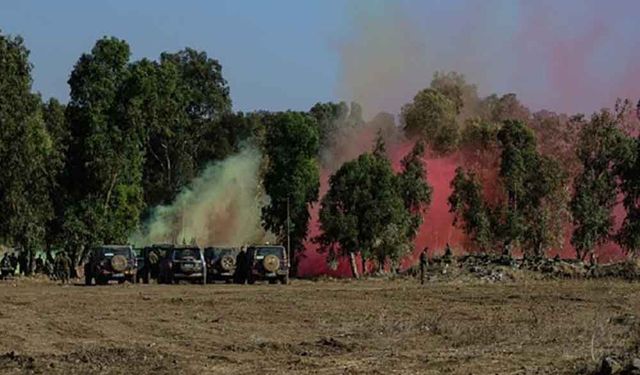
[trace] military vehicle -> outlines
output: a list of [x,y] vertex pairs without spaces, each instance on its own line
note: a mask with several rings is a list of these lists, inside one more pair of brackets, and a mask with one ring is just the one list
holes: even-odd
[[94,280],[97,285],[106,285],[111,280],[116,280],[120,283],[128,281],[135,284],[137,272],[137,265],[136,256],[131,246],[125,245],[105,245],[93,249],[90,254],[89,259],[84,267],[85,285],[91,285]]
[[157,280],[158,278],[160,263],[168,254],[168,252],[175,246],[172,244],[154,244],[154,245],[143,248],[138,255],[138,258],[143,260],[143,264],[139,266],[138,277],[143,283],[147,284],[151,280]]
[[222,281],[229,283],[233,281],[236,269],[236,259],[241,250],[239,248],[227,247],[207,247],[204,251],[204,255],[207,267],[207,282]]
[[166,256],[160,261],[158,278],[158,282],[163,284],[178,283],[182,280],[206,283],[207,277],[207,268],[205,262],[204,255],[202,251],[199,247],[191,245],[176,245],[169,250]]
[[290,265],[286,250],[283,246],[261,245],[254,245],[247,248],[246,254],[247,280],[249,284],[253,284],[259,280],[266,280],[271,284],[275,284],[278,280],[283,284],[288,284],[289,280],[289,271]]
[[7,253],[6,252],[0,261],[0,279],[5,279],[10,277],[15,274],[16,265],[17,261],[14,261],[15,257]]

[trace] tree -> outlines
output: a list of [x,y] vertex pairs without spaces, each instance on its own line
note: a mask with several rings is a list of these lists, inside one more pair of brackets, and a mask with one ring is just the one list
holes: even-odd
[[57,246],[63,244],[62,231],[64,210],[67,204],[67,186],[64,185],[64,170],[66,163],[66,156],[70,140],[69,128],[65,115],[65,106],[60,103],[55,99],[51,99],[42,105],[43,120],[50,138],[52,146],[47,171],[48,178],[49,198],[52,203],[54,215],[48,223],[46,229],[47,256],[53,261],[52,246]]
[[378,259],[382,257],[381,250],[385,244],[381,240],[388,231],[387,226],[394,225],[403,229],[397,233],[404,239],[403,230],[408,224],[409,218],[401,198],[397,191],[397,183],[389,162],[372,154],[366,153],[354,160],[346,163],[330,178],[330,188],[322,201],[320,215],[322,234],[318,239],[324,251],[329,251],[330,258],[340,255],[349,257],[353,275],[358,278],[355,256],[359,253],[363,261],[377,254]]
[[[583,259],[593,251],[595,247],[602,245],[612,236],[613,224],[613,209],[616,204],[619,191],[619,175],[623,174],[623,168],[634,156],[633,140],[625,135],[618,127],[618,118],[607,110],[603,110],[599,113],[594,114],[588,122],[583,121],[576,150],[582,169],[574,181],[574,192],[571,204],[571,209],[573,216],[574,230],[571,241],[576,250],[576,254],[579,259]],[[622,244],[633,246],[633,238],[623,235]],[[630,227],[623,228],[623,234]]]
[[401,161],[402,171],[398,177],[399,191],[402,197],[405,208],[411,215],[411,223],[408,234],[410,238],[414,238],[423,220],[423,216],[431,202],[432,192],[432,188],[427,182],[427,172],[423,160],[425,149],[425,144],[421,141],[417,141],[411,151]]
[[82,55],[74,67],[69,82],[71,90],[67,113],[72,138],[68,153],[69,166],[66,177],[72,204],[66,209],[64,230],[68,241],[67,246],[78,262],[83,255],[79,252],[94,243],[124,243],[137,225],[143,205],[142,170],[144,156],[143,143],[143,131],[137,122],[131,120],[127,113],[134,99],[125,83],[130,78],[129,61],[130,51],[126,42],[112,37],[98,40],[90,53]]
[[[28,259],[33,259],[36,251],[44,246],[45,238],[45,224],[52,218],[52,209],[49,194],[49,181],[47,172],[52,154],[52,142],[43,120],[40,97],[31,93],[31,66],[28,60],[29,53],[20,37],[5,36],[0,34],[0,160],[2,164],[0,170],[0,203],[3,208],[3,213],[0,217],[0,236],[8,243],[22,250]],[[30,273],[31,262],[27,262],[25,272]]]
[[322,234],[315,239],[321,246],[321,250],[329,253],[329,260],[341,256],[348,256],[354,278],[359,276],[356,264],[356,255],[360,255],[365,273],[365,259],[375,259],[381,269],[388,260],[394,263],[410,250],[412,240],[415,236],[418,223],[417,217],[430,202],[431,187],[425,182],[426,174],[420,157],[425,149],[420,142],[403,160],[403,172],[399,175],[394,175],[391,165],[384,152],[384,143],[379,135],[373,152],[360,155],[357,159],[345,163],[330,179],[330,187],[321,204],[320,219]]
[[146,156],[143,177],[145,201],[148,208],[171,202],[179,191],[203,169],[209,161],[222,159],[238,149],[240,138],[246,137],[247,129],[234,127],[248,125],[243,119],[233,117],[227,83],[222,76],[221,67],[217,60],[207,57],[206,53],[190,49],[186,49],[177,53],[162,53],[159,63],[144,59],[131,65],[129,76],[123,84],[122,96],[128,101],[126,117],[144,130]]
[[440,92],[434,89],[429,88],[421,91],[414,97],[413,102],[406,105],[402,108],[402,117],[404,124],[404,130],[410,136],[420,136],[434,150],[440,152],[449,152],[456,148],[459,140],[460,130],[456,121],[457,110],[456,103]]
[[461,223],[464,231],[474,244],[475,243],[481,251],[488,251],[495,245],[496,239],[495,226],[492,222],[492,215],[491,211],[483,197],[482,186],[473,172],[465,172],[463,168],[459,167],[455,171],[455,176],[451,183],[452,192],[448,199],[450,209],[449,211],[454,214],[454,225]]
[[487,201],[485,188],[472,171],[468,173],[459,167],[451,184],[453,192],[449,198],[450,211],[454,213],[456,221],[462,221],[464,230],[481,250],[485,250],[501,241],[505,246],[520,245],[524,252],[537,256],[543,256],[548,248],[561,244],[562,240],[563,226],[567,219],[567,194],[565,173],[557,162],[538,153],[533,132],[523,122],[510,120],[505,122],[496,135],[498,145],[500,149],[499,187],[493,205]]
[[309,111],[310,115],[316,119],[319,132],[319,141],[320,149],[324,149],[333,145],[337,137],[340,136],[339,131],[344,128],[354,128],[364,124],[362,117],[362,110],[359,104],[352,102],[350,106],[344,102],[336,103],[328,102],[326,103],[316,103]]
[[318,151],[318,130],[314,119],[303,113],[285,112],[265,116],[266,126],[265,153],[268,160],[263,180],[265,191],[270,198],[269,204],[263,208],[262,217],[264,228],[273,232],[285,244],[290,237],[290,246],[288,250],[292,264],[292,272],[295,276],[297,268],[297,253],[303,249],[303,243],[308,234],[309,210],[310,205],[317,201],[319,189],[319,170],[316,159]]
[[463,120],[471,115],[477,115],[479,109],[480,101],[477,91],[476,85],[467,83],[465,77],[461,74],[454,71],[449,72],[435,72],[430,85],[431,88],[437,90],[451,100],[455,105],[456,111],[458,115],[463,114]]

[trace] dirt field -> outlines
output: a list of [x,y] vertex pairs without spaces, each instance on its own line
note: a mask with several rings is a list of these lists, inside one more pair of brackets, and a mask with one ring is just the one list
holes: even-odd
[[331,374],[446,373],[474,374],[577,373],[605,353],[623,350],[634,338],[629,329],[640,316],[640,284],[617,281],[542,281],[489,284],[447,282],[420,287],[414,280],[320,281],[293,281],[293,285],[206,285],[112,285],[103,287],[63,286],[43,281],[20,280],[0,282],[0,373],[5,374],[148,374],[185,374],[208,373],[232,374],[269,373]]

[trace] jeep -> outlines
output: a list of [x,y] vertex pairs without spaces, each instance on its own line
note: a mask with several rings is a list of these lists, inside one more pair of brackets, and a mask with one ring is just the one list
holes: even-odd
[[125,245],[107,245],[95,248],[91,251],[89,259],[84,267],[85,285],[92,285],[93,279],[97,285],[106,285],[111,280],[116,280],[120,283],[127,281],[134,283],[136,279],[137,271],[137,263],[135,254],[131,246]]
[[246,257],[248,270],[247,275],[247,280],[249,284],[253,284],[258,280],[266,280],[271,284],[275,284],[278,280],[283,284],[288,284],[289,280],[289,262],[285,248],[282,246],[258,245],[260,246],[251,246],[247,248]]
[[240,252],[240,248],[224,247],[207,247],[204,252],[205,262],[206,260],[208,282],[221,281],[228,283],[232,282],[234,278],[236,269],[236,259]]
[[206,283],[207,269],[203,253],[199,247],[188,245],[173,246],[168,252],[166,257],[160,261],[158,279],[158,283],[165,284],[175,283],[177,284],[182,280]]

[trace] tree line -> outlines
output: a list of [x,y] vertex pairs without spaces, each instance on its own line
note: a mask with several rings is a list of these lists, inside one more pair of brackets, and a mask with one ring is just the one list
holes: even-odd
[[[426,181],[425,154],[460,155],[464,166],[456,171],[449,203],[458,223],[468,235],[471,248],[487,251],[504,246],[517,247],[530,254],[544,255],[547,250],[561,245],[566,224],[573,223],[572,242],[581,259],[606,241],[615,240],[630,254],[636,254],[640,241],[636,227],[640,217],[638,144],[629,102],[620,102],[613,111],[596,112],[590,119],[547,112],[530,113],[513,94],[479,97],[477,89],[457,73],[436,74],[431,84],[404,107],[400,116],[402,133],[416,141],[412,150],[402,159],[399,171],[394,171],[381,133],[371,150],[344,164],[330,178],[329,192],[319,201],[321,151],[340,137],[339,128],[363,126],[362,109],[355,103],[318,103],[307,112],[234,112],[221,64],[202,51],[189,48],[161,54],[157,60],[131,60],[130,46],[123,40],[107,37],[98,40],[91,50],[81,55],[71,70],[68,81],[70,92],[67,105],[33,92],[29,52],[20,36],[0,35],[0,200],[4,211],[0,218],[0,240],[32,258],[36,252],[63,249],[79,264],[92,244],[124,242],[157,205],[169,203],[207,164],[238,152],[244,142],[254,142],[263,152],[262,185],[270,200],[262,213],[262,225],[284,243],[290,237],[293,264],[307,239],[311,205],[319,202],[322,234],[313,239],[332,259],[347,256],[356,275],[356,254],[379,265],[393,265],[409,251],[431,200],[432,187]],[[613,209],[621,203],[628,213],[621,229],[614,233]]]

